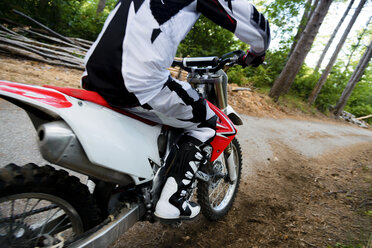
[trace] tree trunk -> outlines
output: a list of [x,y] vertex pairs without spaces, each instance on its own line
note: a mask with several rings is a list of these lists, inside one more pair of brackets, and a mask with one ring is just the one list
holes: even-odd
[[103,12],[104,9],[106,4],[106,0],[99,0],[99,1],[96,13],[98,14],[102,12]]
[[297,44],[301,37],[301,36],[313,14],[318,5],[320,0],[314,0],[314,2],[313,4],[312,2],[313,0],[308,0],[308,1],[305,6],[305,10],[300,22],[300,24],[297,30],[297,32],[295,36],[289,53],[288,54],[287,58],[290,58]]
[[368,65],[369,61],[371,60],[372,54],[372,40],[367,49],[350,79],[345,88],[334,110],[334,114],[338,117],[341,113],[346,105],[347,101],[351,94],[357,82],[359,81]]
[[292,54],[281,73],[274,83],[269,95],[276,100],[278,99],[280,95],[287,93],[303,63],[306,57],[310,50],[314,40],[325,17],[332,2],[332,0],[320,0],[319,4],[315,10],[306,27],[301,37]]
[[372,18],[372,15],[367,22],[366,25],[366,26],[363,30],[361,34],[359,35],[357,44],[354,46],[348,60],[348,63],[346,64],[344,72],[346,72],[349,66],[353,55],[356,50],[359,46],[362,39],[364,35],[368,29],[369,23],[371,22]]
[[[312,0],[307,0],[307,3],[306,3],[304,12],[301,19],[299,27],[298,27],[296,35],[295,34],[294,39],[289,53],[287,57],[289,58],[293,52],[293,51],[297,44],[299,40],[304,29],[305,29],[308,22],[311,17],[311,13],[310,9],[312,8]],[[317,2],[320,0],[314,0]]]
[[361,0],[354,14],[349,23],[334,52],[326,68],[321,77],[317,83],[309,97],[308,102],[310,105],[314,103],[322,87],[325,83],[330,72],[336,60],[338,55],[342,48],[351,29],[362,9],[366,1],[367,0]]
[[327,52],[335,37],[338,31],[343,23],[351,8],[354,2],[354,0],[351,0],[350,3],[347,8],[335,29],[332,35],[322,53],[317,63],[315,70],[317,72],[319,69]]
[[314,0],[313,4],[312,2],[312,7],[310,12],[308,16],[308,20],[310,20],[310,19],[318,5],[320,1],[321,0]]

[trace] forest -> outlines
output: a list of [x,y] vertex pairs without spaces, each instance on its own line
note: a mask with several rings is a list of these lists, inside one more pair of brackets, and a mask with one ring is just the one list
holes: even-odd
[[[228,73],[230,81],[239,85],[248,85],[263,93],[267,93],[274,101],[278,101],[282,98],[294,98],[316,108],[325,113],[339,115],[343,109],[359,117],[372,115],[372,65],[370,61],[372,54],[372,1],[368,0],[266,0],[253,0],[252,3],[266,16],[270,23],[272,41],[271,46],[266,55],[266,64],[255,68],[249,67],[245,68],[237,67],[232,68]],[[10,21],[31,26],[35,24],[16,13],[14,9],[29,16],[53,30],[67,37],[76,37],[92,41],[97,37],[109,12],[113,9],[117,0],[1,0],[0,5],[0,23],[5,25]],[[180,45],[177,53],[177,57],[194,56],[220,56],[227,52],[238,49],[246,50],[250,47],[240,41],[230,32],[216,25],[202,15],[191,31]],[[372,123],[372,118],[368,118],[367,122]]]

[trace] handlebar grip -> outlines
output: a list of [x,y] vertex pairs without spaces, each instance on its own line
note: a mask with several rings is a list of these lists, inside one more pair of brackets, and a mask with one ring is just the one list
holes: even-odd
[[171,67],[175,67],[178,66],[182,67],[183,64],[182,61],[178,61],[174,60],[172,63]]

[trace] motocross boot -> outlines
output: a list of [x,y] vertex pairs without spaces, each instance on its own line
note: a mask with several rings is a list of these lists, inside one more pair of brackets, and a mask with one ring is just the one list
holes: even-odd
[[206,164],[210,156],[208,154],[212,147],[203,145],[200,141],[191,139],[189,136],[188,141],[180,143],[174,156],[170,170],[170,174],[166,181],[159,200],[156,206],[155,216],[163,220],[185,220],[192,219],[198,215],[200,211],[200,206],[196,203],[189,201],[191,188],[195,180],[195,174],[201,164]]

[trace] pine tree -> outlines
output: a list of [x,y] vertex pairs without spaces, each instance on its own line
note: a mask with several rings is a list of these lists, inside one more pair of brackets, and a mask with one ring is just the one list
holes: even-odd
[[351,0],[347,8],[335,29],[332,35],[322,53],[318,61],[316,66],[315,71],[318,71],[328,50],[334,39],[336,35],[344,21],[350,10],[354,2],[354,0]]
[[322,87],[325,83],[327,79],[327,78],[331,71],[340,51],[341,51],[342,47],[345,42],[347,37],[350,32],[350,31],[361,11],[363,7],[366,2],[366,0],[361,0],[350,21],[346,29],[337,46],[328,64],[321,77],[314,88],[308,99],[308,104],[313,104],[315,101]]
[[334,115],[338,117],[341,113],[346,105],[347,101],[351,94],[355,86],[360,79],[363,75],[366,68],[367,68],[368,64],[371,59],[372,55],[372,39],[371,42],[368,47],[359,63],[347,84],[339,100],[334,109]]

